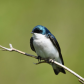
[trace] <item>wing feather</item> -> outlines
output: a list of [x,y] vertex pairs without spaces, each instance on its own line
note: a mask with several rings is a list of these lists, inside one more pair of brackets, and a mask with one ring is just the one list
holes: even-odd
[[30,40],[30,46],[33,51],[36,52],[34,47],[33,44],[33,37],[31,37]]
[[59,53],[59,55],[62,61],[63,66],[64,64],[62,56],[61,51],[59,44],[56,39],[53,35],[49,33],[48,36],[52,42],[53,44],[57,49]]

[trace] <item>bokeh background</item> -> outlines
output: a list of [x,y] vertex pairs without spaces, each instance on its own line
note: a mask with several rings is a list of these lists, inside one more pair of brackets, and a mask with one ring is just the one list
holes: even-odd
[[[69,67],[71,69],[76,72],[83,77],[84,77],[84,0],[0,0],[0,45],[7,47],[9,47],[9,43],[11,43],[12,44],[14,48],[24,51],[30,54],[36,55],[30,48],[30,37],[32,36],[31,32],[35,25],[42,25],[48,28],[54,35],[57,39],[60,45],[62,52],[63,57],[65,64],[65,66]],[[29,57],[23,55],[16,52],[0,51],[0,84],[56,84],[79,84],[78,79],[74,76],[68,72],[66,71],[67,74],[66,75],[61,73],[59,75],[55,75],[51,66],[47,64],[34,65],[33,62],[38,62],[36,59]]]

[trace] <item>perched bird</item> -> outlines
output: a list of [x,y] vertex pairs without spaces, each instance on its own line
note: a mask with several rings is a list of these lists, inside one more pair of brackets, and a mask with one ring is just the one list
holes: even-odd
[[[62,56],[60,47],[56,39],[52,33],[45,27],[41,25],[38,25],[34,27],[32,31],[33,36],[31,37],[30,42],[30,46],[33,51],[35,51],[38,56],[38,57],[43,58],[49,59],[53,59],[53,60],[58,62],[62,64],[63,66],[64,64]],[[65,74],[66,74],[65,70],[63,70],[65,69],[53,63],[50,63],[50,65],[52,65],[54,71],[57,76],[59,72],[61,72]]]

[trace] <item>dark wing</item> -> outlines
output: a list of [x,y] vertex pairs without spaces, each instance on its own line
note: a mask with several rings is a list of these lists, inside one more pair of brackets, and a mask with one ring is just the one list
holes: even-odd
[[31,37],[30,40],[30,46],[33,51],[35,51],[35,49],[33,45],[33,37]]
[[48,36],[49,37],[53,44],[57,49],[59,53],[59,55],[62,61],[63,66],[64,64],[62,56],[60,47],[56,39],[53,35],[49,33]]

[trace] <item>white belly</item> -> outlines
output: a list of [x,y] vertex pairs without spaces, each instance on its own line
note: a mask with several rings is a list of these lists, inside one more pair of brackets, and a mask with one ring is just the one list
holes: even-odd
[[55,60],[61,63],[61,61],[59,57],[59,54],[56,48],[55,46],[54,48],[54,46],[50,40],[49,38],[48,38],[44,35],[43,34],[40,38],[34,39],[33,44],[36,51],[37,55],[41,56],[43,58],[50,58]]

